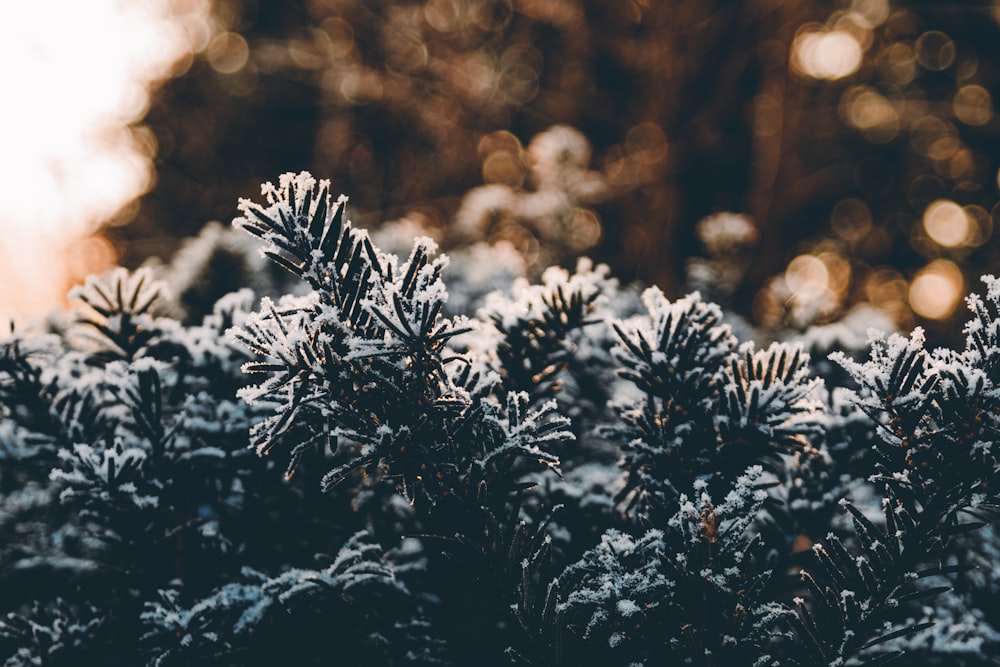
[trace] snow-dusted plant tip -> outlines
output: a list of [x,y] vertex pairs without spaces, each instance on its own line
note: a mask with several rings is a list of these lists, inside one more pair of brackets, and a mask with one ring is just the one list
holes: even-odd
[[[964,349],[928,349],[923,334],[869,334],[868,344],[818,360],[793,341],[754,342],[754,333],[697,292],[680,298],[618,284],[605,268],[580,259],[574,271],[550,267],[537,284],[521,278],[488,295],[477,258],[490,258],[486,242],[451,267],[431,239],[418,238],[398,256],[378,248],[366,231],[353,228],[328,183],[301,172],[264,186],[261,202],[241,201],[235,227],[250,233],[272,270],[239,260],[250,285],[195,308],[207,290],[173,301],[152,270],[114,271],[74,290],[75,311],[43,331],[15,330],[0,338],[0,652],[6,665],[295,665],[617,667],[685,665],[752,667],[883,664],[971,667],[1000,661],[999,534],[992,525],[1000,512],[1000,280],[986,276],[987,294],[969,297]],[[562,129],[538,144],[538,165],[570,190],[586,158],[586,145]],[[163,272],[188,292],[234,243],[206,240]],[[754,229],[746,220],[723,216],[702,225],[720,257],[750,247]],[[726,295],[725,284],[706,284],[703,294]],[[722,263],[702,278],[726,280]]]
[[[314,201],[329,199],[328,184],[317,184],[306,174],[282,177],[281,190],[267,186],[268,208],[242,201],[242,209],[256,216],[256,224],[241,218],[235,222],[272,244],[279,236],[283,254],[265,250],[278,264],[289,265],[289,256],[303,260],[292,264],[315,290],[309,295],[277,306],[268,301],[231,335],[263,359],[243,366],[246,371],[271,376],[243,394],[249,400],[276,404],[275,413],[252,429],[253,443],[259,453],[267,453],[278,440],[296,439],[291,452],[290,474],[302,455],[316,443],[325,448],[342,439],[348,459],[323,477],[325,489],[341,483],[354,471],[389,479],[412,501],[419,492],[432,501],[442,494],[466,493],[496,474],[511,475],[514,462],[525,458],[553,466],[557,458],[537,448],[536,443],[570,438],[561,420],[540,421],[534,414],[525,425],[521,421],[523,397],[511,396],[506,413],[499,408],[491,387],[480,387],[468,373],[469,363],[447,349],[448,340],[472,329],[465,318],[446,318],[441,312],[448,295],[440,276],[447,257],[432,258],[436,248],[430,239],[418,238],[406,262],[377,250],[366,235],[341,224],[344,199],[331,219],[317,223],[329,208]],[[502,421],[517,430],[505,431],[494,427]],[[552,407],[541,406],[537,416],[550,412]],[[334,219],[339,230],[329,231]]]

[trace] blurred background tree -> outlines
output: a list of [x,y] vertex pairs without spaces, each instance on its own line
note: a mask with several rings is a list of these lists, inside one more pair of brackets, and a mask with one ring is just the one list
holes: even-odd
[[[921,322],[936,332],[953,331],[961,297],[998,259],[992,233],[997,215],[998,126],[992,103],[999,83],[1000,9],[992,3],[783,0],[416,0],[397,2],[362,0],[217,0],[212,6],[214,34],[183,74],[161,86],[144,121],[156,138],[156,180],[131,223],[109,230],[127,265],[170,253],[209,220],[229,221],[235,196],[255,196],[260,184],[285,171],[310,170],[352,197],[353,217],[367,226],[400,219],[441,239],[446,247],[469,240],[463,216],[488,240],[510,240],[532,267],[584,253],[611,264],[617,276],[659,284],[674,295],[688,286],[688,259],[712,251],[712,240],[698,237],[697,222],[714,213],[734,210],[751,221],[739,278],[730,291],[731,305],[767,331],[834,321],[859,302],[885,308],[903,328]],[[574,184],[549,189],[554,160],[566,158],[577,168]],[[546,216],[561,216],[558,235],[537,223]],[[542,134],[556,124],[582,133]],[[537,193],[571,193],[556,204]]]

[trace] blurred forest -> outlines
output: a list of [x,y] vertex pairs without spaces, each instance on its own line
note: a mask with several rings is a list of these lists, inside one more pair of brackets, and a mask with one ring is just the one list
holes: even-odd
[[[136,219],[108,232],[132,267],[152,255],[167,257],[209,220],[230,221],[235,197],[256,197],[260,184],[285,171],[309,170],[351,197],[353,220],[370,228],[395,219],[439,239],[445,249],[475,240],[510,241],[536,269],[583,253],[610,264],[617,277],[655,283],[677,296],[706,265],[735,271],[723,300],[767,331],[834,321],[861,302],[887,309],[901,327],[924,324],[932,334],[956,330],[963,295],[996,265],[1000,154],[993,100],[1000,85],[1000,6],[987,2],[720,0],[216,0],[216,33],[183,74],[160,87],[145,121],[158,141],[156,186],[140,201]],[[742,231],[726,241],[725,225],[697,225],[704,218],[728,210]]]

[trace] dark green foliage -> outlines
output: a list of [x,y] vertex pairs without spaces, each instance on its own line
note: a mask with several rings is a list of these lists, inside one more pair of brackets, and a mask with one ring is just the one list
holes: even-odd
[[638,539],[610,529],[595,548],[565,570],[554,584],[556,636],[565,637],[557,648],[567,654],[559,658],[569,664],[750,664],[767,655],[767,649],[790,611],[778,602],[762,603],[761,594],[772,572],[758,569],[761,538],[747,533],[768,494],[756,486],[764,472],[758,465],[739,478],[733,491],[721,503],[708,495],[705,483],[696,484],[692,498],[682,494],[678,511],[661,529],[651,529]]
[[548,284],[527,296],[527,308],[523,311],[509,309],[510,303],[494,301],[493,308],[487,308],[487,314],[501,337],[495,348],[497,362],[494,369],[501,377],[505,391],[527,391],[534,396],[553,395],[559,391],[558,375],[569,365],[574,349],[569,337],[570,333],[585,326],[595,309],[595,303],[601,295],[599,285],[588,276],[579,274],[568,281],[563,275],[554,285]]
[[877,424],[871,480],[882,497],[883,525],[876,525],[848,500],[842,502],[852,517],[854,545],[850,551],[836,535],[814,547],[820,568],[802,574],[815,603],[811,611],[803,605],[800,622],[804,644],[825,661],[848,657],[860,651],[882,658],[902,652],[883,647],[931,626],[929,622],[908,622],[882,629],[889,611],[904,602],[933,596],[950,588],[922,583],[927,577],[964,570],[961,563],[946,566],[957,538],[979,529],[996,516],[1000,465],[992,449],[998,438],[998,394],[990,374],[998,351],[995,321],[998,295],[996,279],[989,278],[989,306],[976,297],[969,298],[975,317],[967,327],[967,346],[962,352],[941,349],[927,352],[919,329],[908,340],[897,335],[872,340],[872,359],[862,364],[834,355],[860,385],[854,401]]
[[[266,206],[243,201],[237,224],[265,242],[264,254],[302,283],[294,295],[258,299],[247,290],[227,295],[197,324],[156,316],[173,305],[149,271],[94,277],[76,292],[85,310],[46,331],[14,331],[0,342],[0,579],[5,594],[0,643],[7,665],[154,664],[536,665],[540,667],[666,665],[800,666],[898,663],[949,665],[997,664],[1000,642],[992,601],[1000,586],[995,570],[1000,470],[994,448],[1000,434],[1000,282],[989,278],[986,300],[973,296],[965,349],[926,351],[919,330],[911,337],[872,335],[869,361],[833,355],[841,369],[816,378],[802,346],[779,342],[764,348],[737,339],[718,308],[694,294],[672,302],[648,289],[638,315],[634,295],[585,262],[488,298],[477,319],[449,313],[442,275],[447,259],[421,238],[405,260],[383,252],[344,218],[345,199],[332,200],[328,185],[299,173],[265,189]],[[847,371],[853,387],[826,386]]]
[[107,356],[113,358],[133,359],[157,337],[149,312],[159,296],[159,291],[149,271],[141,270],[132,274],[123,269],[116,269],[105,277],[91,276],[82,287],[74,288],[70,293],[70,298],[80,300],[95,314],[79,317],[76,323],[94,328],[92,334]]
[[292,568],[272,578],[250,568],[244,568],[237,582],[226,584],[188,608],[184,606],[176,589],[160,591],[160,600],[147,603],[141,617],[148,630],[141,639],[150,647],[156,665],[203,663],[246,664],[272,664],[300,655],[295,664],[328,664],[327,648],[337,646],[338,659],[351,665],[440,664],[438,643],[428,636],[427,621],[421,617],[418,602],[398,575],[408,567],[406,554],[384,555],[379,545],[371,543],[363,531],[351,537],[340,550],[334,562],[321,569]]
[[78,610],[74,609],[61,598],[45,606],[36,601],[27,615],[12,614],[0,621],[0,643],[8,652],[15,651],[6,664],[76,665],[84,661],[97,663],[102,661],[100,644],[108,639],[101,636],[105,630],[105,618],[94,608],[88,605]]
[[630,327],[625,323],[613,323],[621,343],[613,352],[624,368],[620,375],[634,384],[643,394],[621,410],[622,426],[611,426],[606,432],[622,442],[630,478],[622,496],[633,506],[639,503],[641,512],[670,516],[676,509],[680,493],[698,480],[708,481],[713,490],[726,490],[750,465],[760,464],[782,478],[784,466],[782,454],[809,453],[809,436],[819,431],[820,412],[808,398],[816,383],[807,378],[808,356],[798,349],[780,343],[758,352],[751,343],[741,347],[727,325],[722,325],[719,307],[701,301],[697,292],[670,304],[657,289],[649,289],[644,296],[650,318]]

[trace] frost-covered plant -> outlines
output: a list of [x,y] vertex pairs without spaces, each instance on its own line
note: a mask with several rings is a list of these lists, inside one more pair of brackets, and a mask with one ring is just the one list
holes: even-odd
[[566,569],[553,584],[555,624],[570,638],[562,649],[570,655],[569,664],[574,664],[587,655],[586,664],[750,664],[768,656],[766,650],[788,610],[778,602],[761,603],[761,593],[772,572],[759,569],[756,556],[762,545],[760,537],[749,530],[768,495],[758,484],[764,472],[760,466],[751,466],[721,502],[712,499],[703,480],[695,483],[692,497],[682,494],[677,512],[660,528],[650,529],[639,540],[612,528],[601,539],[600,544]]
[[608,434],[622,440],[629,480],[624,494],[632,505],[641,504],[640,512],[670,515],[675,511],[682,491],[700,479],[724,489],[751,465],[760,464],[781,475],[784,455],[809,453],[808,435],[818,432],[821,413],[809,396],[817,381],[808,379],[808,357],[798,348],[777,342],[765,350],[756,350],[752,342],[741,345],[722,321],[721,310],[695,293],[670,303],[657,288],[650,288],[644,295],[649,317],[630,322],[612,323],[621,343],[613,351],[623,368],[620,374],[638,389],[641,395],[621,406],[621,424],[608,427]]
[[146,631],[141,640],[150,647],[155,666],[221,661],[227,664],[267,664],[298,656],[311,656],[295,664],[323,664],[325,651],[333,644],[341,661],[355,666],[411,663],[438,664],[438,645],[427,633],[427,620],[421,617],[420,603],[396,573],[407,566],[388,556],[361,531],[347,540],[332,563],[322,569],[292,568],[272,577],[250,568],[243,568],[239,580],[214,589],[210,595],[186,607],[177,589],[160,590],[160,599],[147,603],[141,617]]
[[568,437],[562,419],[548,419],[552,403],[530,408],[525,394],[512,391],[502,403],[490,398],[498,381],[448,350],[448,340],[471,329],[465,318],[447,318],[441,313],[448,294],[440,277],[446,258],[431,259],[435,249],[430,239],[418,239],[405,263],[376,249],[367,235],[342,222],[345,198],[333,203],[326,183],[316,184],[308,174],[284,178],[279,189],[267,189],[268,210],[247,201],[240,204],[246,216],[236,223],[266,240],[265,254],[309,282],[314,292],[276,305],[268,301],[231,335],[264,359],[246,364],[247,372],[267,374],[267,379],[242,393],[249,402],[270,402],[278,405],[273,415],[253,428],[252,439],[259,453],[266,453],[289,432],[308,427],[306,435],[295,432],[289,474],[306,451],[316,443],[326,447],[342,438],[349,450],[346,461],[326,474],[322,483],[329,489],[360,470],[392,479],[406,497],[435,503],[440,496],[477,494],[480,485],[508,473],[517,459],[528,458],[548,466],[558,462],[539,446]]
[[[0,340],[0,581],[4,591],[0,646],[7,665],[162,664],[532,665],[551,667],[662,665],[801,666],[823,664],[995,665],[1000,652],[994,520],[1000,504],[1000,468],[994,448],[1000,434],[1000,281],[988,277],[986,296],[972,296],[964,350],[926,350],[921,336],[870,334],[867,360],[849,335],[854,323],[762,346],[697,293],[671,301],[658,290],[622,287],[601,267],[582,259],[573,271],[549,268],[536,285],[520,278],[490,296],[481,293],[513,264],[485,272],[467,257],[450,268],[431,240],[418,237],[403,257],[384,251],[346,220],[346,198],[333,198],[329,185],[302,172],[263,187],[264,202],[241,201],[236,225],[261,241],[264,259],[289,273],[289,294],[274,294],[283,281],[267,279],[221,297],[210,309],[197,298],[173,301],[151,270],[115,271],[74,290],[79,310],[38,330],[15,330]],[[587,156],[571,135],[552,135],[545,165],[554,183],[570,184]],[[206,237],[164,273],[175,287],[193,286],[177,272],[211,273],[212,257],[237,245]],[[746,239],[747,222],[730,220],[711,237]],[[847,346],[828,363],[809,357],[832,342]],[[450,302],[446,278],[459,284],[460,306]]]
[[[835,534],[813,547],[820,565],[816,574],[804,571],[803,578],[813,593],[813,608],[801,605],[804,644],[823,660],[843,660],[859,652],[876,653],[882,659],[900,653],[892,641],[924,630],[934,621],[906,620],[896,624],[889,623],[887,610],[894,610],[906,601],[925,598],[947,590],[949,586],[925,584],[928,578],[965,569],[973,564],[953,559],[958,537],[980,529],[997,516],[1000,461],[993,450],[1000,434],[1000,394],[994,384],[1000,345],[997,322],[1000,282],[987,275],[987,302],[974,294],[967,300],[974,316],[965,329],[967,336],[965,350],[926,350],[919,328],[908,338],[871,332],[871,360],[859,364],[838,353],[834,355],[860,386],[853,399],[876,425],[870,480],[881,499],[881,521],[877,524],[845,498],[841,502],[853,517],[855,541],[850,551]],[[920,648],[942,651],[954,650],[947,643],[926,641]]]

